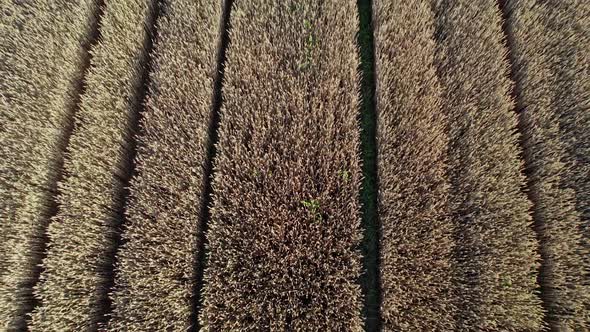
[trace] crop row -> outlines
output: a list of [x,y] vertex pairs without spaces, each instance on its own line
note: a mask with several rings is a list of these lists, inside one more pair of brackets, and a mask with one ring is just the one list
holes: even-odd
[[443,101],[441,86],[436,70],[435,18],[428,1],[400,2],[388,0],[380,0],[374,2],[376,90],[379,202],[378,208],[381,227],[380,247],[381,309],[384,330],[407,331],[442,331],[454,329],[457,310],[455,283],[457,263],[454,257],[456,224],[451,216],[451,205],[448,151],[449,147],[448,116],[442,111]]
[[534,217],[541,244],[541,253],[543,260],[540,283],[550,326],[553,330],[567,330],[582,331],[590,325],[590,248],[589,244],[590,206],[590,162],[590,79],[588,74],[590,69],[590,36],[586,19],[590,13],[590,5],[584,2],[550,1],[540,4],[525,0],[511,0],[503,4],[507,15],[507,33],[511,48],[520,122],[523,135],[524,156],[527,166],[530,196],[534,204]]
[[21,329],[25,324],[25,315],[34,305],[32,288],[38,278],[39,270],[38,266],[44,254],[45,235],[48,219],[55,209],[53,198],[56,192],[56,182],[60,179],[63,160],[63,149],[73,122],[72,116],[77,106],[82,80],[88,61],[87,50],[95,34],[99,9],[97,0],[73,1],[48,1],[20,2],[2,0],[1,4],[0,32],[0,127],[0,263],[0,329],[6,330]]
[[194,289],[199,253],[202,247],[198,240],[202,225],[206,183],[205,173],[209,146],[209,129],[213,120],[213,98],[214,81],[218,75],[216,71],[223,5],[208,1],[178,0],[167,4],[157,22],[157,32],[149,91],[145,109],[142,116],[135,170],[137,174],[131,182],[124,230],[122,235],[123,243],[117,254],[115,289],[112,295],[114,307],[109,329],[122,331],[163,330],[185,331],[190,326],[195,298]]
[[205,331],[316,330],[361,330],[361,291],[356,282],[360,274],[360,256],[357,250],[361,237],[358,195],[360,181],[359,134],[357,119],[358,97],[355,5],[353,1],[305,1],[281,2],[263,0],[259,1],[236,1],[231,14],[231,24],[223,90],[224,101],[220,113],[219,136],[214,168],[212,213],[207,235],[208,260],[204,276],[204,302],[199,321]]
[[91,329],[104,322],[104,315],[108,308],[108,293],[112,281],[111,270],[119,232],[124,187],[131,168],[132,139],[144,88],[144,77],[157,2],[150,0],[107,0],[101,21],[100,40],[91,50],[91,66],[85,78],[86,89],[80,98],[80,106],[75,115],[74,127],[69,143],[64,168],[64,179],[59,183],[57,201],[59,208],[57,213],[51,220],[47,231],[49,243],[39,283],[35,287],[35,295],[42,303],[32,312],[31,330],[79,331]]

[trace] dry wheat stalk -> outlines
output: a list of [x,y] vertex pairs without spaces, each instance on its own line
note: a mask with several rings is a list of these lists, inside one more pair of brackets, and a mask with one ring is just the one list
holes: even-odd
[[502,28],[502,17],[496,2],[491,0],[463,1],[432,0],[435,13],[438,47],[436,61],[440,81],[443,88],[443,111],[448,115],[450,144],[449,153],[453,215],[457,222],[457,255],[459,279],[456,295],[459,306],[457,329],[461,331],[540,331],[542,324],[542,307],[537,292],[536,274],[539,264],[536,239],[529,210],[531,205],[524,191],[525,181],[519,147],[519,137],[516,133],[517,117],[513,110],[514,104],[510,96],[512,86]]
[[89,57],[87,52],[97,25],[98,1],[53,1],[43,0],[24,2],[1,0],[0,6],[0,99],[0,187],[0,329],[7,330],[24,329],[25,315],[33,307],[32,288],[36,280],[45,240],[44,235],[50,216],[53,212],[56,183],[60,175],[64,149],[72,122],[82,84],[82,77]]
[[420,0],[404,2],[386,0],[374,1],[376,78],[377,84],[379,199],[379,215],[381,227],[380,259],[382,300],[381,311],[383,330],[388,331],[453,331],[455,324],[456,304],[454,300],[453,283],[455,278],[454,245],[454,223],[450,217],[449,194],[449,180],[447,174],[448,122],[441,108],[441,87],[437,78],[434,60],[436,46],[434,38],[434,17],[429,2]]
[[131,128],[136,119],[142,96],[143,78],[148,55],[146,47],[149,43],[156,3],[151,0],[106,0],[100,29],[101,39],[92,49],[91,67],[86,77],[86,90],[81,99],[81,106],[75,117],[75,127],[71,137],[64,167],[65,177],[59,184],[59,212],[51,221],[48,229],[49,245],[47,256],[43,261],[44,270],[34,292],[42,304],[33,312],[31,329],[36,330],[77,331],[96,328],[97,323],[103,320],[102,313],[107,301],[107,286],[112,274],[112,253],[115,249],[123,187],[131,168],[129,157],[133,132]]
[[541,242],[541,250],[544,260],[541,279],[548,321],[551,328],[557,331],[586,331],[590,325],[590,261],[589,240],[590,150],[590,23],[589,19],[590,5],[583,1],[547,1],[543,3],[525,0],[512,0],[505,3],[504,8],[507,15],[507,28],[516,83],[524,150],[528,173],[530,194],[535,203],[534,214]]
[[139,144],[136,170],[137,174],[131,182],[130,197],[126,211],[125,229],[122,235],[124,244],[117,254],[116,288],[111,296],[114,304],[113,317],[110,322],[110,330],[127,331],[153,330],[162,331],[169,329],[176,331],[185,330],[191,325],[192,302],[198,253],[197,235],[201,231],[202,211],[209,129],[212,119],[212,101],[218,49],[221,36],[222,1],[173,0],[166,5],[158,22],[158,31],[147,107],[142,120],[142,131],[138,137]]
[[358,26],[355,1],[295,1],[247,0],[235,2],[231,14],[231,27],[218,141],[213,180],[214,200],[208,234],[208,264],[205,272],[204,306],[200,316],[203,331],[256,331],[275,330],[362,331],[361,294],[357,280],[360,274],[360,216],[358,199],[360,180],[358,109],[358,57],[354,38]]

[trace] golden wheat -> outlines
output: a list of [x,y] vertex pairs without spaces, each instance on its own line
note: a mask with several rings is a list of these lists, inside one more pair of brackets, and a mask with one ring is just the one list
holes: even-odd
[[19,2],[2,0],[0,6],[0,124],[0,241],[0,329],[7,330],[24,329],[26,313],[30,311],[33,305],[32,288],[37,278],[38,268],[44,247],[44,233],[54,208],[55,187],[60,174],[64,147],[68,136],[81,87],[82,78],[88,59],[87,49],[92,41],[97,19],[98,5],[96,1],[49,1]]
[[525,179],[522,173],[523,163],[520,158],[519,137],[516,133],[517,120],[510,94],[512,85],[509,76],[507,50],[504,46],[501,14],[495,0],[460,1],[432,0],[436,16],[436,33],[438,44],[436,62],[443,91],[443,111],[448,115],[450,144],[449,153],[453,215],[458,224],[456,257],[458,262],[457,300],[459,304],[457,329],[461,331],[540,331],[542,324],[543,311],[537,292],[536,273],[539,266],[537,243],[529,213],[531,206],[524,191]]
[[317,330],[322,331],[362,331],[360,286],[356,283],[360,273],[360,217],[358,197],[360,181],[357,54],[354,37],[358,26],[355,1],[311,1],[285,2],[248,0],[236,2],[231,13],[231,28],[223,91],[224,103],[222,107],[213,182],[214,198],[208,234],[208,264],[205,272],[204,305],[200,315],[203,331]]
[[453,222],[449,217],[449,180],[447,176],[447,120],[441,109],[441,89],[434,64],[435,47],[434,32],[434,17],[428,1],[401,2],[381,0],[374,3],[376,80],[378,145],[379,201],[379,215],[381,226],[381,286],[382,298],[381,311],[383,330],[388,331],[448,331],[454,329],[456,309],[452,287],[455,276]]
[[220,1],[213,4],[209,1],[174,0],[165,7],[157,25],[158,32],[147,106],[142,122],[142,131],[138,138],[139,144],[136,170],[137,174],[131,184],[125,229],[122,235],[124,244],[117,254],[116,288],[112,295],[114,309],[109,330],[130,331],[152,330],[161,331],[169,329],[176,331],[187,330],[193,310],[192,302],[198,253],[197,235],[201,230],[207,151],[209,144],[208,132],[212,119],[213,84],[216,75],[217,55],[221,34],[222,5]]
[[[147,330],[260,331],[362,331],[360,194],[359,95],[356,1],[186,0],[0,0],[0,330],[82,331],[87,330],[139,331]],[[367,286],[367,325],[382,325],[383,331],[589,331],[590,317],[590,2],[577,0],[373,0],[377,166],[367,182],[367,215],[378,214],[380,227],[378,267],[368,258],[369,276],[379,269],[380,287]],[[225,13],[231,12],[227,68],[219,73],[224,55]],[[367,142],[373,142],[371,101],[367,103]],[[374,321],[372,299],[381,297],[380,318]],[[368,169],[373,169],[373,149],[367,146]],[[371,56],[366,56],[366,79],[371,78]],[[378,212],[372,207],[371,194],[378,193]],[[361,40],[371,45],[363,23]],[[152,38],[157,29],[156,45],[151,59]],[[218,134],[216,113],[222,100]],[[369,14],[362,0],[358,9]],[[213,164],[212,186],[208,178]]]
[[517,93],[531,196],[535,204],[534,215],[540,237],[544,263],[541,274],[542,289],[550,327],[557,331],[586,331],[590,323],[590,254],[588,243],[589,203],[590,187],[589,172],[590,80],[588,75],[590,66],[590,41],[588,15],[590,11],[590,4],[570,1],[547,1],[543,4],[525,0],[514,0],[505,2],[504,9],[507,15],[507,30],[512,52],[513,68],[517,85]]
[[70,140],[64,167],[64,179],[59,184],[59,213],[52,219],[48,229],[49,245],[47,256],[43,261],[43,273],[34,293],[41,303],[33,312],[31,329],[36,330],[77,331],[97,328],[98,323],[104,320],[102,310],[106,307],[108,282],[111,277],[111,262],[117,234],[123,186],[131,167],[129,159],[133,125],[142,98],[143,80],[147,56],[146,51],[151,32],[155,6],[152,0],[107,0],[100,28],[101,39],[92,49],[91,67],[86,77],[86,90],[81,99],[81,106],[75,117],[75,127]]

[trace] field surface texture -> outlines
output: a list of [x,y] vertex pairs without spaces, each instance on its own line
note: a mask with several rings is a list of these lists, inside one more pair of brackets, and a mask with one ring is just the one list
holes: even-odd
[[185,330],[191,325],[192,303],[199,247],[197,242],[203,216],[202,209],[205,187],[207,149],[209,144],[209,131],[213,110],[212,105],[222,13],[221,3],[181,1],[170,1],[162,10],[163,14],[158,18],[156,42],[149,93],[138,139],[136,175],[131,184],[125,229],[122,235],[123,244],[117,255],[116,287],[113,295],[114,311],[110,326],[111,330],[129,331],[150,330]]
[[205,331],[236,330],[250,331],[271,330],[361,330],[361,296],[357,280],[360,274],[360,214],[358,198],[360,179],[358,113],[358,59],[355,46],[357,21],[354,1],[324,1],[280,2],[262,0],[235,2],[232,10],[219,133],[214,171],[212,216],[208,232],[208,265],[205,272],[204,305],[200,318]]
[[0,245],[0,329],[20,329],[24,327],[26,313],[33,306],[33,295],[32,290],[39,273],[38,265],[43,256],[46,229],[49,218],[55,209],[53,198],[56,192],[56,183],[62,172],[63,152],[73,122],[72,117],[76,105],[84,71],[88,61],[87,48],[91,42],[97,19],[98,5],[95,1],[38,1],[28,4],[18,4],[12,1],[2,0],[0,4],[2,9],[0,23],[0,107]]
[[519,156],[519,136],[515,134],[517,123],[511,91],[507,50],[503,41],[502,16],[496,2],[491,0],[466,1],[432,1],[436,18],[438,50],[435,62],[442,86],[443,111],[448,117],[450,176],[453,211],[452,216],[457,224],[456,237],[457,245],[456,254],[458,275],[457,288],[459,311],[456,328],[460,331],[535,331],[540,329],[543,317],[541,303],[537,293],[536,275],[539,265],[538,247],[529,212],[531,204],[523,190],[526,182],[522,173],[523,163]]
[[100,39],[91,52],[92,67],[86,77],[86,91],[81,97],[80,109],[76,113],[74,129],[69,144],[64,167],[64,178],[59,184],[59,211],[51,221],[48,230],[49,243],[46,257],[43,261],[43,272],[34,292],[41,302],[32,315],[32,330],[75,331],[93,329],[104,320],[105,308],[109,306],[107,294],[112,278],[112,259],[120,224],[121,197],[129,170],[130,142],[138,115],[136,111],[140,104],[143,85],[142,73],[147,61],[147,47],[150,36],[149,27],[153,20],[156,5],[148,0],[110,0],[105,3],[104,16],[101,21]]
[[590,200],[590,79],[590,4],[576,1],[548,1],[543,4],[522,0],[506,1],[508,36],[511,44],[519,107],[530,187],[531,199],[535,203],[534,216],[541,243],[541,252],[544,263],[541,270],[541,283],[550,328],[561,331],[581,331],[590,325],[590,250],[589,246]]
[[590,332],[590,0],[569,0],[0,0],[0,331],[208,331]]
[[447,117],[441,108],[442,104],[441,87],[437,77],[435,64],[434,15],[427,0],[403,3],[387,0],[374,2],[377,113],[378,129],[379,209],[381,225],[381,277],[383,326],[385,330],[402,331],[426,330],[431,331],[446,331],[455,328],[454,317],[457,311],[453,291],[456,263],[453,257],[455,246],[453,235],[455,228],[454,221],[450,216],[450,181],[447,175],[448,161],[447,153],[449,138],[446,131],[448,126]]

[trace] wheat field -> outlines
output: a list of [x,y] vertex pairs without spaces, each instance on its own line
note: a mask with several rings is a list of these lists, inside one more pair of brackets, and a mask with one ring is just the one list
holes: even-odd
[[590,2],[583,0],[212,0],[0,0],[0,331],[331,331],[590,332]]

